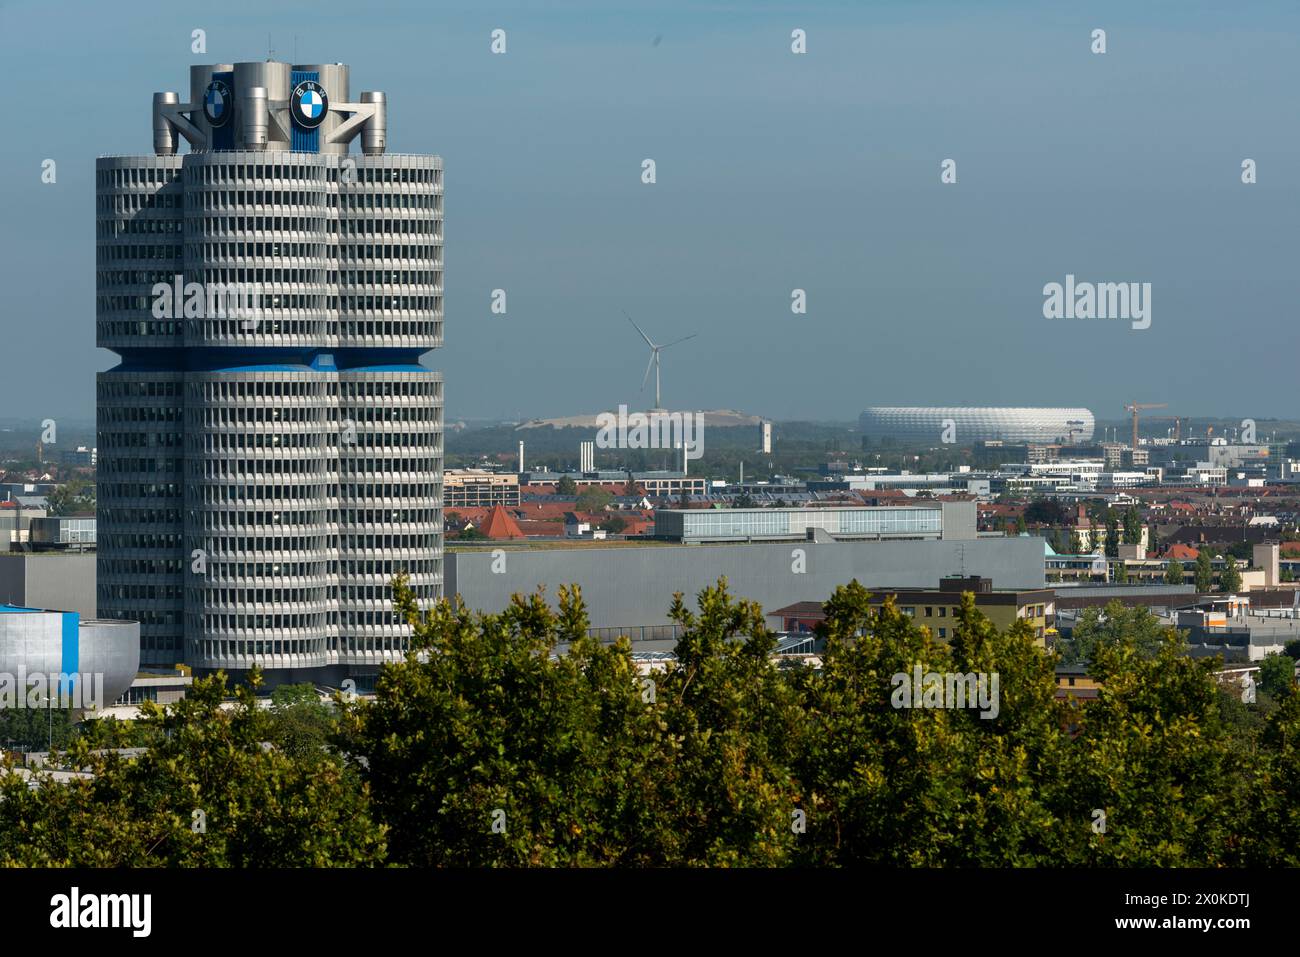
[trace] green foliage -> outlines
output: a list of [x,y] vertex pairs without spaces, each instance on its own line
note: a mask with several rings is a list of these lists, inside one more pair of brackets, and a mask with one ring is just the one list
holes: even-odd
[[1214,577],[1212,561],[1208,548],[1202,547],[1198,552],[1194,568],[1194,580],[1197,593],[1206,593],[1212,590]]
[[561,496],[575,496],[577,493],[577,486],[574,480],[568,475],[564,475],[557,481],[557,494]]
[[1280,701],[1295,694],[1296,687],[1295,672],[1296,662],[1286,654],[1270,654],[1261,661],[1259,666],[1260,686],[1269,696]]
[[[395,608],[413,627],[411,652],[381,671],[373,700],[322,702],[309,684],[277,688],[267,708],[257,707],[258,673],[225,709],[225,676],[197,681],[187,699],[164,709],[146,704],[137,723],[87,722],[70,738],[63,766],[91,774],[58,782],[0,772],[0,866],[751,866],[1296,866],[1300,861],[1300,705],[1286,655],[1264,659],[1258,705],[1242,703],[1240,689],[1215,679],[1218,659],[1191,659],[1178,634],[1141,608],[1088,609],[1059,648],[1070,661],[1086,660],[1101,690],[1091,703],[1057,700],[1056,653],[1044,651],[1025,621],[1000,631],[964,596],[943,641],[887,598],[877,605],[857,581],[836,589],[824,606],[819,670],[777,659],[761,607],[730,595],[725,580],[698,592],[692,611],[678,593],[669,614],[679,631],[675,660],[642,675],[627,640],[606,646],[593,639],[579,589],[560,587],[554,606],[541,594],[517,596],[501,614],[483,614],[446,600],[421,611],[404,578],[394,581]],[[895,694],[897,680],[917,670],[940,674],[998,676],[996,708],[904,706]],[[146,743],[142,757],[95,750]]]
[[1078,617],[1069,638],[1059,640],[1056,646],[1065,665],[1092,661],[1101,647],[1131,641],[1140,655],[1153,656],[1165,639],[1169,629],[1162,628],[1159,619],[1145,608],[1124,606],[1119,600],[1112,600],[1103,608],[1093,607],[1085,609]]
[[20,775],[0,770],[0,866],[142,867],[147,866],[257,867],[352,866],[379,863],[385,855],[384,828],[372,821],[363,783],[338,757],[305,763],[266,743],[273,735],[270,717],[257,705],[252,686],[240,687],[234,709],[223,709],[225,676],[196,680],[186,699],[164,710],[146,702],[140,722],[157,734],[153,746],[138,758],[94,749],[123,746],[109,721],[71,743],[62,764],[89,772],[87,776],[59,782],[38,771],[35,789]]
[[1242,579],[1237,567],[1236,559],[1230,555],[1226,559],[1224,567],[1220,574],[1220,590],[1226,593],[1237,592],[1241,587]]
[[270,740],[291,757],[308,762],[319,761],[327,754],[329,738],[337,731],[337,721],[334,709],[320,700],[319,694],[311,684],[279,685],[271,694],[270,723]]
[[605,489],[598,486],[587,486],[576,498],[576,510],[595,513],[604,511],[613,501],[613,495]]
[[1176,585],[1180,585],[1184,583],[1185,575],[1185,571],[1183,563],[1177,559],[1173,559],[1168,563],[1165,574],[1164,579],[1167,584]]
[[1135,503],[1127,508],[1123,517],[1123,543],[1133,545],[1141,543],[1142,529],[1142,522],[1140,512]]
[[1108,513],[1105,528],[1104,553],[1107,557],[1112,558],[1118,557],[1121,540],[1118,521],[1112,513]]
[[1070,514],[1066,506],[1054,499],[1037,498],[1026,506],[1024,516],[1027,521],[1033,523],[1054,526],[1063,526],[1070,520]]
[[609,517],[600,523],[599,527],[604,530],[612,534],[618,534],[623,532],[627,525],[627,523],[623,516],[616,512],[609,515]]
[[94,512],[96,507],[96,487],[94,481],[86,478],[76,477],[53,489],[47,496],[48,514],[52,516],[63,516],[86,512]]
[[16,751],[42,752],[47,750],[52,736],[54,749],[66,748],[76,735],[71,712],[55,708],[52,714],[49,708],[24,708],[0,708],[0,747]]

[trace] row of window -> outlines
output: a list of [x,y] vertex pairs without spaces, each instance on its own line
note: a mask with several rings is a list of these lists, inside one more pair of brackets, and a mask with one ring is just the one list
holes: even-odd
[[184,207],[185,197],[178,189],[145,193],[121,193],[111,194],[99,193],[96,197],[96,211],[100,216],[115,215],[133,215],[148,210],[179,210]]
[[97,487],[100,500],[119,498],[172,498],[181,496],[181,486],[177,483],[128,483],[100,482]]
[[181,420],[182,410],[179,406],[159,405],[150,404],[143,406],[102,406],[99,411],[100,423],[154,423],[177,422]]
[[[191,163],[184,167],[185,182],[191,185],[204,185],[244,183],[251,179],[282,181],[293,179],[317,183],[343,183],[344,187],[351,185],[339,176],[343,166],[326,166],[316,161],[289,163],[259,163],[225,162],[218,158],[199,163]],[[353,182],[359,184],[442,184],[442,169],[362,165],[368,160],[351,157],[346,168]],[[111,179],[106,182],[99,182],[100,186],[137,185],[135,179]],[[101,177],[105,173],[131,174],[136,170],[101,171]],[[175,176],[175,171],[167,170],[167,176]],[[157,180],[152,182],[165,182],[169,180]]]
[[136,508],[100,505],[98,514],[101,530],[108,525],[120,526],[133,524],[156,525],[179,525],[182,521],[180,510],[175,508],[158,509],[154,508]]
[[[335,208],[346,211],[358,211],[378,209],[428,209],[438,213],[442,210],[442,195],[429,192],[358,192],[338,194],[315,191],[269,189],[237,189],[233,190],[191,190],[184,194],[185,205],[192,211],[216,212],[251,207],[292,207]],[[123,194],[99,197],[102,212],[123,212],[152,208],[174,208],[182,196],[169,193],[142,195]],[[154,200],[168,200],[155,205]]]
[[182,467],[182,460],[178,458],[113,458],[102,458],[98,463],[98,474],[150,474],[180,472]]
[[131,167],[111,169],[98,169],[96,173],[96,185],[101,188],[133,186],[158,186],[179,181],[180,157],[176,157],[175,165],[169,168],[141,167]]

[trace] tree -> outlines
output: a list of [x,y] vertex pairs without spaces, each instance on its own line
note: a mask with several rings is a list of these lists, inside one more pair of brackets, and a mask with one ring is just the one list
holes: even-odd
[[1300,639],[1293,639],[1284,645],[1283,653],[1295,661],[1300,661]]
[[1104,554],[1111,559],[1119,556],[1119,546],[1121,541],[1118,522],[1113,513],[1108,512],[1105,527],[1105,535]]
[[1194,579],[1196,591],[1200,593],[1209,593],[1213,587],[1213,568],[1208,548],[1202,547],[1198,552],[1194,570]]
[[468,526],[457,535],[457,539],[463,541],[474,541],[487,540],[487,535],[476,527]]
[[47,495],[48,513],[52,516],[63,516],[92,511],[96,509],[95,485],[91,480],[78,477],[56,487]]
[[1115,563],[1115,574],[1114,579],[1116,583],[1123,584],[1128,583],[1128,575],[1126,563],[1122,560]]
[[567,474],[561,476],[557,483],[556,490],[557,495],[568,497],[577,495],[577,487],[575,481]]
[[1237,568],[1236,559],[1230,555],[1226,559],[1224,567],[1220,574],[1220,590],[1226,593],[1237,592],[1241,587],[1242,582],[1241,575]]
[[1173,559],[1169,561],[1166,569],[1164,579],[1167,584],[1176,585],[1183,585],[1185,576],[1185,570],[1182,562],[1177,559]]
[[1058,526],[1064,526],[1069,520],[1069,513],[1064,505],[1053,499],[1037,498],[1026,506],[1024,514],[1026,521],[1041,525]]
[[616,512],[609,515],[609,517],[600,523],[599,527],[609,533],[614,534],[619,534],[623,532],[627,526],[627,523],[623,516]]
[[743,493],[735,499],[733,503],[733,508],[744,509],[751,509],[756,507],[755,500],[747,493]]
[[1142,527],[1141,515],[1136,505],[1132,503],[1125,512],[1123,519],[1123,540],[1125,544],[1135,545],[1141,543]]
[[262,678],[255,669],[248,684],[238,687],[234,708],[224,708],[226,681],[224,674],[196,680],[184,700],[162,709],[149,701],[142,705],[140,722],[152,732],[152,743],[144,754],[128,757],[113,749],[123,744],[116,722],[97,722],[95,733],[81,736],[70,744],[64,764],[91,772],[87,778],[58,782],[38,771],[32,782],[0,768],[0,866],[77,867],[307,867],[375,865],[385,858],[384,829],[371,818],[369,797],[358,775],[336,753],[324,754],[303,762],[276,745],[272,716],[259,707],[254,693]]
[[613,501],[613,495],[602,487],[593,485],[583,489],[576,499],[576,510],[592,513],[603,512]]
[[272,691],[270,713],[272,741],[294,758],[309,762],[319,761],[325,754],[330,736],[338,729],[334,709],[321,701],[315,687],[309,683],[292,685],[280,685]]
[[1282,582],[1294,582],[1294,574],[1290,568],[1281,568],[1279,576],[1279,580]]
[[1261,689],[1275,699],[1279,700],[1294,694],[1296,686],[1295,673],[1296,661],[1285,654],[1273,653],[1261,660],[1259,668],[1259,681]]
[[1172,630],[1162,626],[1158,617],[1141,606],[1128,607],[1115,598],[1103,608],[1094,607],[1086,608],[1078,617],[1069,638],[1058,640],[1057,647],[1063,663],[1072,664],[1092,661],[1101,647],[1129,641],[1137,652],[1146,656],[1153,655]]
[[1070,554],[1077,555],[1082,555],[1086,551],[1081,536],[1076,532],[1071,534],[1070,539]]
[[1024,518],[1023,514],[1016,518],[1015,527],[1015,533],[1018,535],[1026,533],[1027,529],[1025,518]]

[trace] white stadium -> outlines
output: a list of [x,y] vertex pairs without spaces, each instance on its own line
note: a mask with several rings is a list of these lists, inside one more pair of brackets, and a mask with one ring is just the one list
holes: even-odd
[[1093,438],[1095,423],[1093,412],[1083,408],[979,407],[871,407],[862,412],[859,419],[859,429],[866,441],[877,442],[885,439],[903,443],[946,444],[968,445],[981,441],[1049,443],[1087,442]]

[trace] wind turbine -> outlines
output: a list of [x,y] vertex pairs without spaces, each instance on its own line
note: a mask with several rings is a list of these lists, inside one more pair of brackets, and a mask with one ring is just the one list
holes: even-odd
[[641,390],[645,388],[652,366],[655,373],[656,386],[655,391],[655,409],[661,408],[660,389],[660,352],[670,346],[697,337],[695,333],[663,345],[656,345],[625,311],[624,313],[629,321],[643,338],[651,350],[651,356],[644,375]]

